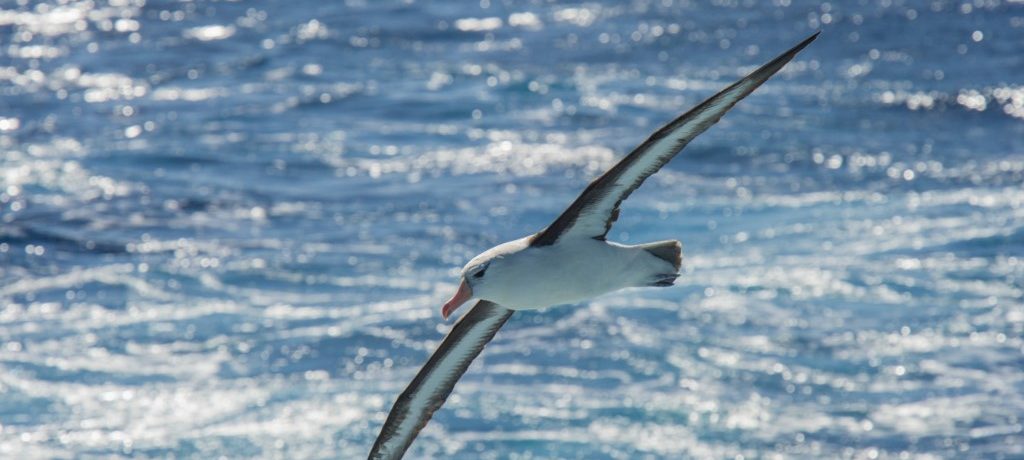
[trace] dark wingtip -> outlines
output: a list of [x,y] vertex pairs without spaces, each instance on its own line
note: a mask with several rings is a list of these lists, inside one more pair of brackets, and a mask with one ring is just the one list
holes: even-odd
[[793,48],[798,52],[812,42],[821,34],[822,30],[818,30],[801,42],[801,43]]
[[780,55],[770,62],[762,67],[759,71],[769,71],[772,75],[792,59],[820,35],[821,31],[819,30],[814,33],[784,53]]
[[801,51],[812,42],[821,34],[821,30],[819,30],[814,33],[789,50],[785,55],[790,57],[790,58]]
[[742,95],[740,99],[745,97],[779,71],[799,53],[819,36],[822,31],[819,30],[803,40],[799,43],[762,66],[728,88],[719,93],[716,97],[729,92],[738,86],[745,83],[754,83]]

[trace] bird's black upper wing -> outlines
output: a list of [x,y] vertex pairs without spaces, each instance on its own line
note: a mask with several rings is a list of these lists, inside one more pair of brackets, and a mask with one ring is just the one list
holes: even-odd
[[450,395],[456,383],[479,353],[514,312],[491,302],[481,300],[459,320],[394,404],[369,455],[370,460],[396,460],[402,457],[419,432]]
[[661,128],[617,164],[591,183],[577,199],[548,227],[537,234],[531,241],[531,246],[543,246],[553,244],[565,235],[603,239],[618,216],[620,204],[648,177],[656,172],[674,157],[693,139],[714,124],[739,101],[748,95],[778,71],[806,46],[817,37],[815,33],[791,49]]

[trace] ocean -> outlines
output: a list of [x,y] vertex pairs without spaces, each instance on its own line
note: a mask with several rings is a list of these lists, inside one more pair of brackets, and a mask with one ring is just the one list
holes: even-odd
[[946,1],[659,0],[560,2],[359,1],[8,0],[0,2],[0,459],[122,458],[365,458],[393,402],[450,328],[438,312],[468,258],[498,243],[542,230],[595,178],[657,128],[817,30],[819,39],[632,195],[609,238],[626,244],[677,238],[684,243],[684,272],[674,287],[624,290],[577,305],[517,313],[496,336],[409,450],[409,459],[673,459],[842,458],[855,459],[1024,459],[1024,2],[996,0]]

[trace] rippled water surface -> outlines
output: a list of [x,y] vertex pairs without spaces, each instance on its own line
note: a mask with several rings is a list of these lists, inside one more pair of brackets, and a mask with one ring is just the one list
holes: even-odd
[[675,288],[620,291],[577,306],[518,313],[497,336],[412,447],[409,458],[1024,458],[1024,4],[1016,1],[654,1],[565,3],[533,2],[185,2],[160,0],[0,1],[0,457],[357,458],[365,456],[393,401],[450,327],[438,314],[463,262],[486,247],[544,228],[592,178],[667,121],[819,28],[820,39],[635,194],[610,236],[627,244],[679,237],[687,248],[684,275]]

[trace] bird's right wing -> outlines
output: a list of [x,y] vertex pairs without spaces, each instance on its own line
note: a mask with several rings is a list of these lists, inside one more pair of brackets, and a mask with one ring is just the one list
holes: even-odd
[[370,460],[395,460],[400,459],[432,415],[447,399],[456,383],[479,353],[514,312],[491,302],[482,300],[459,320],[424,366],[394,404],[369,455]]

